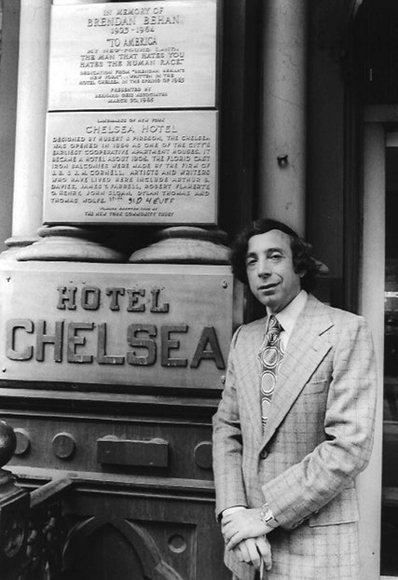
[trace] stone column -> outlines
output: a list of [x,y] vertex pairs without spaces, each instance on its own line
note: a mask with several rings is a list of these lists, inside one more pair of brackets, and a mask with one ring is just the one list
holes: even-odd
[[20,19],[19,54],[16,136],[12,230],[12,237],[5,243],[13,250],[30,244],[37,239],[37,230],[42,224],[42,212],[44,161],[45,127],[47,95],[49,25],[51,3],[47,0],[21,0]]
[[363,241],[360,276],[360,295],[359,314],[366,316],[375,344],[378,372],[377,380],[379,391],[376,412],[376,421],[374,447],[369,466],[357,477],[358,497],[361,517],[359,523],[361,567],[361,579],[370,580],[379,576],[380,564],[380,547],[381,529],[379,523],[381,519],[383,428],[383,388],[384,334],[385,298],[384,291],[385,269],[385,162],[386,148],[385,133],[382,122],[365,122],[364,139],[364,185],[363,204],[364,212],[362,237]]
[[285,221],[303,235],[305,227],[306,147],[306,76],[307,14],[307,0],[267,0],[264,4],[263,78],[262,87],[262,111],[260,116],[261,138],[259,158],[258,215]]
[[[2,258],[15,257],[20,260],[49,260],[106,261],[121,261],[121,253],[105,247],[91,239],[92,233],[91,229],[83,230],[66,227],[51,228],[43,227],[42,212],[43,208],[45,138],[45,131],[47,108],[48,66],[51,2],[47,0],[21,0],[20,22],[16,136],[12,231],[12,237],[5,242],[11,248],[3,254]],[[98,237],[98,232],[94,231],[93,238]]]

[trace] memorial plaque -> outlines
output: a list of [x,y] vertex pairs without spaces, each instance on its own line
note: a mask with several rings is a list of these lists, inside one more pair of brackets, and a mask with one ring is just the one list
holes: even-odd
[[49,110],[142,109],[216,107],[216,68],[217,0],[171,0],[169,1],[141,1],[62,6],[52,6],[50,54],[49,95]]
[[2,380],[105,384],[111,389],[116,385],[158,386],[221,389],[233,326],[233,279],[229,266],[157,265],[155,271],[153,265],[69,263],[57,264],[45,263],[8,263],[4,262],[0,267],[0,314],[2,322],[0,336],[0,364]]
[[48,113],[46,147],[46,172],[44,206],[44,223],[77,223],[204,224],[215,224],[217,216],[217,111],[167,111],[150,112]]

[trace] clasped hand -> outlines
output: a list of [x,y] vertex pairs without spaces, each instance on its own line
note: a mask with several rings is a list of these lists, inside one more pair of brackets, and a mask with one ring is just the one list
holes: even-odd
[[260,568],[262,558],[265,566],[268,571],[271,567],[271,548],[265,534],[271,530],[261,521],[260,516],[261,508],[239,510],[222,517],[222,533],[228,550],[233,550],[236,554],[239,560],[253,564],[256,569]]

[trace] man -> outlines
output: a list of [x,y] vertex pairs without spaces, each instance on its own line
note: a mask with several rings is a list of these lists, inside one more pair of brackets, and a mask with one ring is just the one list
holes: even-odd
[[309,292],[313,287],[319,265],[311,255],[309,246],[284,224],[271,220],[259,220],[241,234],[231,252],[233,272],[249,286],[252,293],[266,309],[266,317],[238,328],[232,340],[224,394],[214,419],[213,446],[217,517],[221,520],[226,547],[225,562],[238,580],[252,580],[263,576],[270,580],[360,580],[357,525],[358,515],[355,478],[367,465],[372,449],[376,390],[374,353],[371,339],[363,319],[353,314],[324,305]]

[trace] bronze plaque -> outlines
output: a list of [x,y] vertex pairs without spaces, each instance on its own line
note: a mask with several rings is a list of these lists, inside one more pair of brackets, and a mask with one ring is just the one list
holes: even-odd
[[188,387],[221,389],[233,326],[233,280],[229,266],[108,264],[46,263],[11,263],[3,261],[0,265],[0,314],[2,322],[0,337],[0,365],[2,380],[101,384],[135,386]]
[[57,6],[52,6],[50,53],[49,98],[49,110],[126,109],[140,109],[216,107],[216,66],[217,0],[171,0],[169,1],[143,1]]
[[168,111],[142,112],[48,113],[46,145],[46,173],[44,203],[44,221],[48,223],[68,223],[215,224],[217,219],[217,111]]

